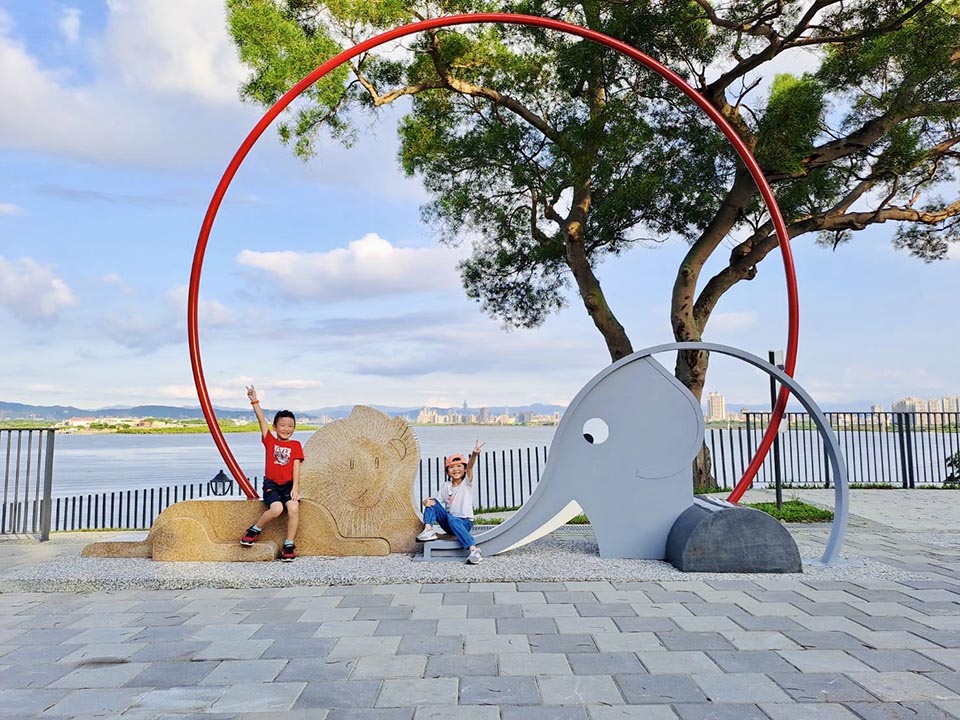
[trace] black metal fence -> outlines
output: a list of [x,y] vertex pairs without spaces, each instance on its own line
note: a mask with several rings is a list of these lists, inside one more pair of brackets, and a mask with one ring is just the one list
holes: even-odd
[[210,481],[190,484],[107,492],[55,498],[52,503],[51,529],[57,531],[101,529],[149,529],[156,518],[164,509],[180,501],[210,497],[229,497],[240,498],[242,493],[236,483],[231,483],[225,496],[213,491]]
[[0,508],[0,534],[38,534],[41,540],[47,540],[49,536],[51,516],[49,499],[52,493],[53,463],[55,440],[55,430],[50,428],[0,429],[0,450],[3,466],[3,493]]
[[[4,431],[8,456],[1,532],[28,532],[47,512],[50,530],[130,528],[147,530],[163,509],[182,500],[216,496],[240,499],[242,494],[236,484],[223,477],[208,482],[62,497],[45,504],[50,490],[40,492],[37,480],[52,471],[53,431],[44,447],[41,437],[16,435],[27,431]],[[850,483],[855,486],[903,487],[950,487],[960,482],[960,413],[827,413],[827,417],[838,436]],[[787,413],[778,434],[779,464],[769,453],[755,479],[755,487],[773,486],[778,472],[784,487],[831,487],[831,477],[821,438],[805,413]],[[475,504],[478,509],[507,508],[521,506],[536,488],[547,460],[547,446],[483,452],[475,467]],[[720,488],[733,488],[755,453],[770,417],[770,413],[748,413],[744,424],[723,428],[708,428],[704,441],[711,453],[713,470]],[[423,458],[415,479],[412,502],[418,507],[424,497],[435,494],[444,480],[443,458]],[[24,498],[21,502],[8,501],[7,486]],[[48,458],[41,473],[40,455]]]
[[[957,471],[950,461],[960,450],[960,412],[908,413],[880,412],[834,412],[825,414],[838,438],[850,484],[855,486],[912,488],[921,487],[950,487],[958,482]],[[755,486],[764,487],[774,485],[778,472],[783,485],[797,487],[831,487],[831,479],[822,439],[806,413],[787,413],[778,432],[779,464],[775,462],[774,453],[768,454],[756,477]],[[738,427],[708,429],[705,441],[711,453],[714,473],[720,487],[731,488],[739,480],[754,454],[770,419],[770,413],[746,413],[746,423]]]
[[[483,452],[474,465],[474,504],[477,509],[512,508],[523,504],[533,491],[540,480],[541,471],[547,461],[547,446]],[[443,458],[420,459],[418,476],[416,481],[414,502],[419,507],[423,498],[434,495],[445,480]]]
[[[222,480],[215,479],[208,482],[100,493],[57,498],[52,503],[52,530],[114,529],[121,528],[141,530],[150,528],[156,517],[166,508],[182,500],[218,497],[239,499],[244,497],[237,484],[223,476]],[[541,447],[484,452],[478,459],[474,469],[476,491],[474,504],[481,509],[520,506],[527,499],[539,481],[541,471],[546,462],[547,447]],[[436,493],[444,480],[443,458],[420,458],[412,503],[419,506],[423,498]],[[259,478],[253,478],[254,487],[259,487]]]

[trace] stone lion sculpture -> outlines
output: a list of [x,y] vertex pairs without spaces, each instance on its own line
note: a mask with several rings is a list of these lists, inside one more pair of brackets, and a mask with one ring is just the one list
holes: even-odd
[[[414,552],[421,519],[413,507],[412,494],[420,453],[416,439],[403,418],[392,418],[368,406],[355,406],[348,418],[324,425],[305,443],[300,482],[300,528],[296,542],[299,556],[379,556],[400,552]],[[285,523],[278,520],[266,527],[260,540],[250,549],[239,546],[239,533],[255,521],[264,508],[260,500],[222,500],[205,499],[182,501],[164,510],[154,522],[147,538],[139,542],[101,542],[84,547],[84,557],[150,557],[159,561],[251,561],[276,559],[284,535]]]

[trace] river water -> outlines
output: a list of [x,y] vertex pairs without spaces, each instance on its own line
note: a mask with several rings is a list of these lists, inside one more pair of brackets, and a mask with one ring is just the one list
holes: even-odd
[[[210,479],[225,466],[210,435],[169,435],[73,434],[57,436],[54,466],[54,496],[59,496],[200,483]],[[902,435],[892,432],[838,431],[838,440],[851,482],[903,486],[907,483],[939,485],[947,478],[946,458],[960,450],[960,432],[919,432]],[[418,439],[421,460],[435,459],[454,452],[469,453],[478,439],[484,442],[485,457],[478,468],[482,477],[488,469],[500,486],[522,482],[528,493],[536,481],[543,460],[543,448],[550,446],[556,427],[466,426],[420,426],[411,428]],[[781,479],[786,485],[823,486],[829,481],[821,438],[817,432],[793,429],[780,434]],[[760,441],[761,429],[708,429],[705,438],[713,459],[713,471],[722,487],[732,487],[743,473]],[[262,476],[264,456],[258,433],[234,433],[225,435],[230,448],[249,478]],[[765,460],[755,482],[759,487],[774,483],[773,454]],[[433,462],[425,473],[434,485],[439,476],[439,462]],[[526,450],[540,448],[539,459],[530,460]],[[305,443],[312,432],[298,432],[296,438]],[[496,460],[497,470],[485,465]],[[514,459],[508,451],[520,451]]]
[[[210,435],[204,434],[134,435],[117,434],[66,434],[56,436],[54,471],[54,496],[61,496],[205,482],[226,467]],[[468,454],[478,439],[485,443],[484,451],[513,450],[549,446],[556,427],[464,426],[419,426],[412,429],[418,440],[421,458],[436,458],[456,452]],[[249,477],[261,477],[263,472],[264,452],[258,433],[230,433],[225,435],[228,445],[239,463]],[[295,438],[304,443],[312,436],[312,431],[295,433]]]

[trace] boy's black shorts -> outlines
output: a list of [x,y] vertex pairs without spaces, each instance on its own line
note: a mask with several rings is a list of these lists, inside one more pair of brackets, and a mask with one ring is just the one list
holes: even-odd
[[280,484],[268,479],[264,479],[262,495],[264,504],[268,507],[275,502],[280,502],[285,506],[287,502],[291,500],[291,495],[293,487],[293,481],[285,484]]

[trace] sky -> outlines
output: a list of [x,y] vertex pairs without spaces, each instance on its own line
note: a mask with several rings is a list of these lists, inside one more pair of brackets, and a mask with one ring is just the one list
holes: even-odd
[[[197,405],[186,341],[186,293],[200,225],[214,188],[236,149],[263,112],[237,96],[245,72],[226,33],[222,0],[0,0],[0,400],[38,405],[67,404],[85,408],[143,404]],[[269,130],[251,152],[228,193],[209,240],[201,281],[200,334],[204,374],[215,405],[244,407],[246,385],[255,383],[266,406],[306,409],[353,404],[495,407],[542,402],[564,405],[610,360],[602,340],[576,296],[539,329],[507,331],[466,297],[455,266],[470,250],[440,243],[435,230],[421,223],[419,207],[429,199],[418,180],[403,176],[396,162],[398,107],[361,123],[359,141],[351,150],[321,142],[318,157],[305,165]],[[854,241],[833,251],[816,247],[810,237],[793,242],[802,305],[797,378],[825,409],[865,409],[910,395],[929,398],[960,394],[960,339],[955,320],[960,294],[960,248],[946,261],[927,265],[891,248],[891,227],[859,232]],[[669,243],[608,260],[597,268],[602,286],[637,349],[671,341],[668,297],[684,246]],[[754,281],[738,285],[722,299],[703,338],[763,355],[786,344],[786,310],[783,264],[771,253]],[[770,399],[766,377],[734,360],[713,359],[706,390],[723,392],[729,409]]]

